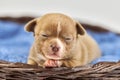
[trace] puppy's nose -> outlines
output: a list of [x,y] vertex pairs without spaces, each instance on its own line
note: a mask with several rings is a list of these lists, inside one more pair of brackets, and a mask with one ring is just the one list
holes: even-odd
[[57,46],[55,46],[51,45],[53,53],[54,52],[58,52],[60,48]]
[[57,52],[59,51],[59,48],[58,47],[54,47],[53,46],[52,51]]

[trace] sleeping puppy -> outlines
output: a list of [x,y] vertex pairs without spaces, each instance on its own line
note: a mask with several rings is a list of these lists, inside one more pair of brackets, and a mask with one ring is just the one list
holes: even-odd
[[33,32],[34,33],[34,37],[35,39],[33,44],[31,48],[27,63],[32,65],[36,65],[44,67],[59,67],[63,66],[70,67],[74,67],[88,64],[89,63],[100,56],[100,50],[97,44],[87,33],[80,23],[63,14],[57,13],[50,13],[38,18],[32,20],[25,25],[25,30],[29,32]]

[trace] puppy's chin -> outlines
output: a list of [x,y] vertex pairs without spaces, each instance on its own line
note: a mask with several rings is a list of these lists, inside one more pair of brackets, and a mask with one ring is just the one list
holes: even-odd
[[47,54],[44,56],[48,59],[61,60],[63,58],[58,54]]

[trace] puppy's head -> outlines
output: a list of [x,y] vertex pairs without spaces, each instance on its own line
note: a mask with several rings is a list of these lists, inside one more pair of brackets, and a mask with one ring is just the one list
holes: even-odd
[[80,24],[69,17],[65,15],[57,13],[53,13],[51,14],[47,14],[43,16],[40,18],[35,19],[31,21],[26,24],[25,29],[30,32],[33,32],[35,36],[35,49],[37,53],[42,54],[45,58],[50,59],[55,59],[59,60],[60,59],[65,59],[70,57],[68,56],[72,56],[71,53],[73,53],[75,48],[77,37],[78,35],[82,35],[81,36],[85,34],[85,30],[83,28]]

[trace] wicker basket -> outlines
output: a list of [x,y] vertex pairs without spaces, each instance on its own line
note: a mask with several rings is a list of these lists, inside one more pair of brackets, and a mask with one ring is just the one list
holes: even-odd
[[114,63],[116,62],[101,62],[93,65],[89,65],[83,66],[72,68],[63,67],[57,68],[49,68],[45,69],[37,66],[32,66],[27,64],[19,63],[9,63],[11,62],[0,61],[0,80],[120,80],[120,62]]
[[[120,62],[101,62],[93,65],[89,65],[83,66],[72,68],[63,67],[57,68],[46,68],[46,69],[36,66],[32,66],[27,64],[19,63],[13,63],[4,61],[0,61],[0,80],[120,80]],[[0,17],[1,20],[9,20],[21,23],[25,23],[34,18],[35,17],[22,17],[18,18],[4,17]],[[85,24],[81,24],[86,28],[89,28],[94,31],[101,32],[107,32],[108,30],[102,28],[98,26],[98,27]]]

